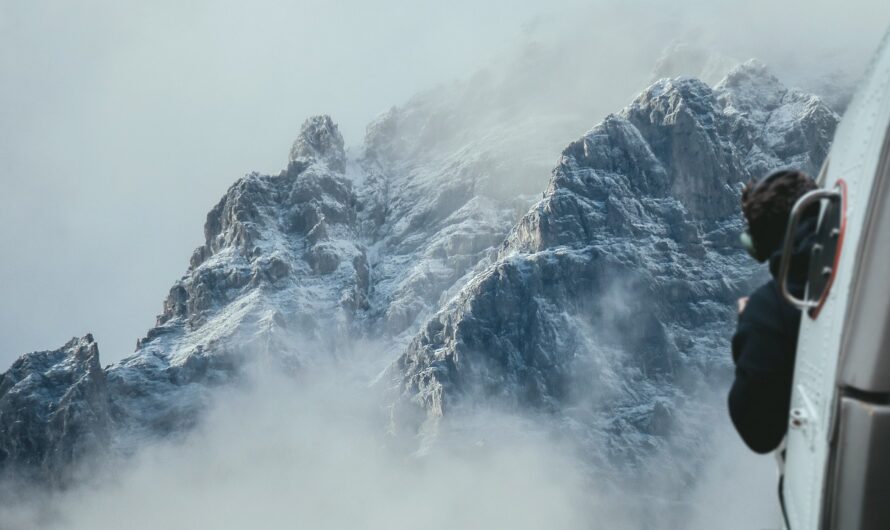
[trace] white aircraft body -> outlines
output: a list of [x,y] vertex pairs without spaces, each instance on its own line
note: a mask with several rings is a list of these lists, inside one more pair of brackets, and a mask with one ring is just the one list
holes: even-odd
[[[785,298],[805,312],[801,322],[780,493],[787,530],[823,530],[890,529],[890,37],[887,33],[836,133],[831,151],[819,177],[820,189],[803,196],[793,209],[787,230],[793,235],[800,213],[815,202],[822,202],[817,243],[812,255],[806,293],[801,300],[788,293],[780,274],[779,284]],[[787,271],[790,252],[786,247],[781,269]]]

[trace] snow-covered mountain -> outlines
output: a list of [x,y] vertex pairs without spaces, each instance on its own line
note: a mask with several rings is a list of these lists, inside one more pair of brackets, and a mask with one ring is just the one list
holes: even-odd
[[466,131],[455,111],[428,94],[390,111],[369,126],[364,148],[358,156],[348,155],[336,125],[326,116],[308,118],[293,146],[287,168],[278,175],[249,174],[235,183],[207,216],[204,245],[195,251],[186,274],[172,286],[157,321],[130,357],[102,369],[93,336],[73,340],[57,351],[25,354],[0,379],[0,467],[52,480],[62,479],[68,466],[89,454],[125,451],[149,438],[185,431],[200,418],[214,388],[238,381],[250,363],[269,363],[296,374],[311,373],[313,365],[341,362],[359,341],[381,351],[368,378],[396,388],[393,424],[430,442],[441,419],[471,404],[468,396],[551,415],[572,435],[587,441],[591,460],[635,459],[656,447],[672,426],[671,410],[697,391],[691,380],[726,367],[726,337],[733,318],[731,304],[754,271],[734,243],[742,224],[736,212],[740,182],[785,164],[815,173],[825,156],[838,118],[819,98],[783,87],[762,65],[750,62],[736,68],[713,89],[691,77],[659,80],[617,115],[610,116],[564,150],[547,186],[540,146],[530,145],[531,129],[548,125],[539,119],[498,118],[498,111],[474,116],[475,125]]
[[[733,301],[748,287],[756,268],[738,247],[737,236],[744,227],[737,208],[741,183],[778,166],[794,166],[815,175],[827,152],[838,117],[816,97],[784,88],[760,65],[752,61],[735,69],[713,89],[693,78],[660,79],[618,114],[610,116],[564,150],[542,199],[518,222],[499,249],[497,261],[475,277],[420,332],[391,370],[402,389],[401,407],[424,409],[422,428],[434,431],[437,422],[450,411],[493,400],[524,409],[536,409],[557,415],[569,434],[588,441],[601,467],[634,465],[666,442],[679,403],[690,403],[727,375],[727,341],[734,323]],[[683,422],[694,421],[686,411]]]

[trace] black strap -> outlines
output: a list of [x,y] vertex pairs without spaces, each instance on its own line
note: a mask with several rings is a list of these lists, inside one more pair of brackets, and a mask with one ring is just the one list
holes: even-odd
[[786,530],[791,530],[786,510],[783,488],[784,478],[784,474],[779,476],[778,489],[778,493],[780,504],[782,514]]

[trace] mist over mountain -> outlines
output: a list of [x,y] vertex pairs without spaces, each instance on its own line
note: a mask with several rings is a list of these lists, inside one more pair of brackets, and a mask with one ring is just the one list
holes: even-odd
[[[52,349],[89,329],[101,340],[104,362],[123,360],[158,311],[158,293],[167,289],[202,238],[196,227],[234,179],[249,170],[277,174],[305,116],[326,112],[335,118],[349,150],[361,151],[365,125],[390,105],[406,101],[420,91],[424,106],[439,108],[437,122],[460,128],[465,138],[481,138],[499,124],[522,132],[496,149],[530,182],[531,194],[540,193],[561,149],[658,78],[691,75],[715,85],[730,67],[756,56],[770,66],[783,83],[818,95],[839,113],[890,18],[890,3],[854,0],[841,4],[830,0],[682,2],[593,0],[456,2],[447,3],[384,0],[374,3],[259,0],[250,4],[196,0],[187,5],[167,0],[136,6],[108,0],[95,0],[88,6],[50,2],[6,2],[0,5],[0,113],[0,171],[5,193],[0,194],[0,275],[8,279],[0,311],[0,365],[9,366],[23,350]],[[686,49],[654,70],[666,47]],[[494,187],[514,182],[508,177]]]
[[[784,88],[760,63],[752,61],[737,67],[713,88],[693,78],[664,79],[655,83],[618,114],[610,116],[564,150],[542,199],[521,218],[499,248],[497,260],[476,276],[425,325],[390,371],[402,390],[401,406],[425,410],[422,429],[434,431],[439,420],[484,400],[552,414],[567,436],[586,440],[600,472],[613,468],[618,477],[672,443],[689,449],[706,445],[707,430],[678,428],[678,424],[701,421],[723,403],[710,403],[706,396],[727,383],[726,341],[733,331],[733,301],[749,287],[757,270],[736,243],[744,224],[737,212],[741,184],[776,167],[795,167],[815,175],[827,154],[838,116],[815,96]],[[705,454],[693,449],[662,463],[694,467]],[[678,414],[684,403],[694,406]]]
[[[103,477],[133,495],[117,499],[123,505],[143,496],[142,470],[160,454],[175,461],[202,447],[252,463],[254,442],[325,459],[356,452],[360,479],[388,481],[396,489],[417,487],[404,479],[419,468],[420,483],[474,481],[471,462],[480,462],[480,484],[500,489],[498,450],[547,477],[520,484],[521,498],[564,499],[571,507],[550,503],[543,514],[565,513],[564,527],[581,527],[607,507],[617,526],[675,527],[697,508],[688,492],[698,483],[715,449],[713,418],[723,415],[721,393],[729,375],[728,338],[734,319],[733,301],[760,277],[736,242],[743,223],[736,210],[742,182],[778,167],[797,167],[815,175],[826,155],[839,116],[819,97],[786,87],[762,64],[751,60],[734,67],[713,86],[692,77],[661,78],[560,152],[553,150],[554,168],[541,167],[542,152],[554,148],[531,141],[579,117],[524,118],[521,110],[490,105],[483,96],[497,93],[498,79],[475,80],[495,87],[444,98],[425,92],[370,123],[362,150],[348,151],[335,120],[324,115],[307,118],[291,148],[286,167],[276,176],[252,173],[236,181],[206,217],[203,245],[195,250],[185,274],[171,287],[155,324],[140,341],[134,354],[103,368],[94,336],[75,338],[58,350],[25,354],[0,379],[0,470],[8,479],[55,487],[48,503],[59,513],[48,524],[76,526],[92,517],[71,503],[84,495],[75,487]],[[553,484],[561,477],[581,490],[593,509]],[[331,462],[311,469],[317,474],[344,472]],[[7,505],[4,514],[30,520]],[[440,523],[459,524],[444,510]],[[236,446],[214,444],[243,436]],[[309,464],[281,457],[297,469]],[[318,482],[283,481],[309,488]],[[330,443],[332,456],[317,448]]]

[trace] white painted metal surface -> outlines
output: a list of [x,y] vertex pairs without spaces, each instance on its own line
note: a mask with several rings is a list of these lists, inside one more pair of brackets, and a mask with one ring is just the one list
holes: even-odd
[[847,223],[843,247],[834,283],[822,311],[815,320],[803,315],[797,353],[791,407],[791,422],[786,441],[784,496],[790,530],[816,530],[820,528],[826,477],[837,392],[836,380],[839,355],[855,261],[859,251],[865,215],[884,138],[890,124],[890,32],[885,37],[858,91],[837,130],[822,185],[827,188],[833,188],[839,179],[846,181],[848,188]]

